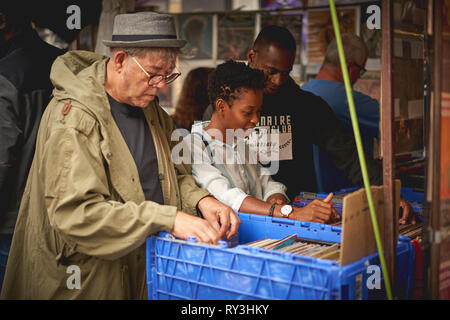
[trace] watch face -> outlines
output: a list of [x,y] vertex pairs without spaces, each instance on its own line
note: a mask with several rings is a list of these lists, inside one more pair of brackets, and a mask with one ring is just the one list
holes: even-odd
[[288,205],[284,205],[281,209],[281,213],[286,216],[288,216],[292,211],[292,206]]

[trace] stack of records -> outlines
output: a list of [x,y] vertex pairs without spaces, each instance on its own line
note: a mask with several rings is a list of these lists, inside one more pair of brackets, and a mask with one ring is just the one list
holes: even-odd
[[399,228],[399,232],[400,234],[410,238],[411,240],[420,239],[422,235],[422,229],[423,225],[422,223],[418,223],[416,224],[412,224],[400,225]]
[[245,244],[248,246],[256,247],[290,253],[299,255],[331,260],[339,260],[340,254],[340,244],[338,243],[325,242],[321,241],[297,238],[296,233],[282,239],[272,239],[266,238]]

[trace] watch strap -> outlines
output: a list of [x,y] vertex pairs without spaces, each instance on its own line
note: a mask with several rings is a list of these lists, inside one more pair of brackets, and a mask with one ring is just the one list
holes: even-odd
[[272,217],[273,217],[274,210],[276,205],[276,202],[272,203],[272,204],[269,210],[269,216]]

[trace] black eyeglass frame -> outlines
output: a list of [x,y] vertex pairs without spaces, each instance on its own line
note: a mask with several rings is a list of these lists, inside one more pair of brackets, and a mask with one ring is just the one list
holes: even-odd
[[173,73],[168,76],[157,74],[147,72],[137,60],[135,57],[131,56],[133,60],[141,69],[147,76],[149,78],[148,81],[148,85],[151,86],[155,86],[159,84],[162,80],[164,80],[166,85],[170,84],[171,83],[177,79],[181,74],[182,73]]
[[362,66],[355,62],[352,63],[360,70],[360,77],[361,77],[367,72],[366,68]]

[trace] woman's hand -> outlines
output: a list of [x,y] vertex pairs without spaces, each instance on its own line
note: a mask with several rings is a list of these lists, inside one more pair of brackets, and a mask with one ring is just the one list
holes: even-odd
[[333,196],[333,193],[331,193],[323,200],[314,200],[304,207],[302,208],[294,208],[293,212],[289,218],[304,221],[316,222],[321,223],[334,223],[339,217],[337,212],[330,202]]

